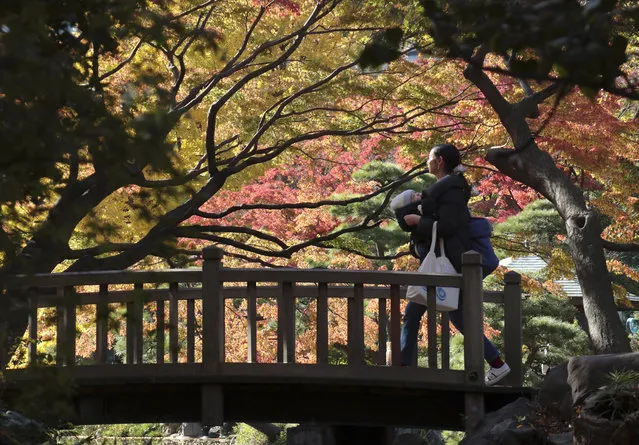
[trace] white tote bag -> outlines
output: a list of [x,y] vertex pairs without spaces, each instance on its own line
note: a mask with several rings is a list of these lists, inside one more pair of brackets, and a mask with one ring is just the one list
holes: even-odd
[[[437,222],[434,222],[432,232],[430,249],[417,271],[426,274],[433,274],[452,275],[457,273],[454,267],[445,255],[444,242],[442,238],[439,239],[441,257],[437,257],[435,253],[435,243]],[[459,292],[459,288],[436,286],[436,310],[444,312],[458,309]],[[427,305],[427,286],[419,286],[411,285],[407,287],[406,297],[407,299],[423,305]]]

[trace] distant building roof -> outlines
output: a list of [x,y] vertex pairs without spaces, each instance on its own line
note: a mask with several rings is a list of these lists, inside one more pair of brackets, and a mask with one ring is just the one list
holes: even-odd
[[519,272],[532,273],[540,271],[547,266],[547,262],[538,256],[528,256],[524,257],[520,257],[514,258],[510,257],[500,261],[500,265],[501,265],[515,271]]
[[[500,261],[500,265],[501,265],[517,272],[528,273],[533,273],[541,271],[547,266],[547,262],[538,256],[525,256],[527,257],[507,258]],[[559,284],[570,298],[581,298],[583,295],[579,282],[576,280],[560,279],[562,280],[555,280],[555,283]],[[629,293],[628,294],[629,301],[639,302],[639,296]]]

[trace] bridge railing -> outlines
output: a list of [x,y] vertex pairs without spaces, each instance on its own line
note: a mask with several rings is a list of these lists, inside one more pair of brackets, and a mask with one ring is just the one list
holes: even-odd
[[[521,309],[520,276],[509,272],[502,292],[483,292],[478,254],[471,252],[464,255],[462,274],[453,276],[425,275],[411,272],[287,269],[230,269],[222,267],[222,250],[210,248],[204,250],[204,263],[201,270],[127,271],[45,274],[11,278],[6,287],[26,294],[29,310],[29,365],[37,365],[38,313],[39,308],[55,308],[56,332],[55,366],[76,366],[77,360],[78,307],[95,306],[95,363],[102,364],[109,362],[109,337],[115,304],[123,304],[126,329],[126,364],[143,364],[144,331],[150,328],[144,320],[144,307],[154,303],[155,321],[155,364],[186,362],[199,362],[212,369],[226,362],[225,299],[242,299],[246,301],[246,338],[248,363],[257,364],[258,299],[271,298],[277,301],[277,363],[292,364],[296,362],[296,298],[316,299],[315,352],[317,365],[329,365],[329,299],[346,299],[348,329],[346,351],[348,367],[392,367],[400,365],[400,300],[404,297],[406,284],[427,285],[429,303],[427,313],[427,370],[432,370],[435,381],[483,385],[483,301],[504,304],[505,356],[513,370],[508,383],[521,385]],[[464,370],[450,370],[450,334],[448,314],[435,312],[435,285],[459,287],[463,288],[465,325]],[[377,300],[377,350],[373,360],[365,361],[364,326],[365,300]],[[165,335],[168,330],[168,355],[165,349]],[[438,322],[441,327],[439,342],[437,334]],[[387,360],[388,344],[391,352]]]

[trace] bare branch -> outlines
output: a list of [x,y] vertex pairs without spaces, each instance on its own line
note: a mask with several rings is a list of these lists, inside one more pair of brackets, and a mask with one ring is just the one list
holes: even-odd
[[99,81],[102,81],[112,75],[116,73],[126,66],[127,64],[131,62],[142,45],[143,41],[144,40],[140,39],[138,41],[128,56],[120,63],[117,66],[98,77]]
[[169,21],[173,21],[178,20],[199,10],[215,4],[218,0],[209,0],[188,10],[185,11],[170,18]]
[[639,252],[639,244],[629,243],[616,243],[602,239],[602,243],[604,248],[611,251],[624,252]]
[[120,252],[129,249],[135,245],[134,243],[106,243],[100,245],[89,248],[81,249],[71,250],[64,256],[68,259],[76,259],[81,258],[87,256],[97,256],[105,253]]
[[[351,68],[357,64],[357,62],[351,62],[351,63],[341,66],[332,71],[331,73],[313,84],[299,90],[295,93],[289,96],[283,100],[266,110],[262,115],[258,129],[251,139],[246,145],[244,149],[236,157],[236,159],[241,159],[245,153],[249,153],[256,145],[259,139],[267,129],[271,127],[277,120],[280,116],[284,108],[296,99],[302,96],[316,91],[323,85],[329,82],[342,72]],[[277,108],[272,117],[266,121],[265,120],[266,115],[277,106]],[[229,166],[233,166],[235,162],[231,161]]]
[[178,186],[183,185],[191,181],[201,175],[207,172],[207,167],[200,167],[191,170],[183,176],[164,180],[149,180],[145,179],[134,181],[133,180],[132,184],[148,188],[160,188],[174,186]]
[[[348,248],[349,247],[340,246],[339,250],[346,252],[355,254],[362,257],[366,259],[375,260],[392,260],[400,258],[408,255],[412,255],[410,252],[406,251],[399,252],[393,255],[372,255],[361,252],[354,249]],[[333,248],[332,246],[324,244],[320,244],[316,247],[329,248]]]
[[269,204],[264,203],[256,204],[243,204],[230,207],[222,212],[217,213],[213,213],[197,210],[194,215],[206,218],[215,219],[219,219],[238,211],[259,209],[260,210],[306,209],[310,209],[319,208],[325,206],[334,206],[347,205],[360,202],[364,202],[374,197],[387,192],[392,192],[404,183],[420,175],[427,173],[423,168],[427,162],[424,162],[419,164],[393,181],[368,194],[353,198],[341,200],[324,200],[312,202]]
[[251,257],[244,255],[238,253],[225,251],[224,255],[230,257],[240,259],[248,263],[253,263],[258,264],[265,267],[272,268],[282,268],[287,267],[279,265],[257,258]]
[[251,235],[252,236],[275,244],[284,249],[288,248],[288,245],[276,237],[260,231],[246,227],[232,226],[215,226],[190,225],[177,227],[171,232],[177,237],[197,238],[204,234],[211,233],[231,233]]
[[342,28],[325,28],[324,26],[320,25],[309,31],[307,35],[317,35],[337,32],[342,33],[352,32],[355,33],[359,32],[376,31],[380,31],[386,29],[383,27],[368,27],[350,28],[346,27]]
[[234,161],[238,163],[232,167],[228,167],[224,170],[230,174],[236,173],[252,165],[264,162],[275,158],[285,150],[295,144],[309,140],[313,140],[327,136],[362,136],[375,133],[391,132],[405,126],[410,122],[427,113],[428,111],[418,107],[378,120],[374,119],[370,122],[353,129],[327,129],[311,131],[291,138],[285,141],[280,141],[276,145],[259,150],[255,150],[252,154],[244,154],[244,159],[240,162],[238,162],[239,155]]
[[[635,100],[639,100],[639,85],[629,80],[625,84],[625,86],[618,86],[595,82],[584,83],[583,79],[579,79],[580,87],[587,87],[596,91],[603,90],[617,96]],[[526,79],[542,82],[550,82],[562,84],[577,84],[576,80],[569,77],[556,76],[536,73],[537,72],[529,72],[527,73],[518,73],[517,75]],[[504,75],[513,76],[512,71],[496,66],[483,66],[483,70]],[[627,76],[620,76],[621,79]]]
[[80,271],[89,268],[97,270],[121,269],[135,263],[143,258],[151,251],[155,250],[160,243],[167,237],[171,235],[172,230],[185,220],[192,216],[193,212],[220,190],[226,178],[218,176],[214,176],[185,202],[161,216],[153,228],[140,240],[133,246],[120,254],[104,258],[83,257],[69,267],[68,271]]
[[478,87],[498,115],[500,119],[506,127],[507,119],[512,111],[512,106],[501,94],[494,84],[483,71],[483,62],[488,51],[486,47],[480,47],[468,64],[464,71],[464,77],[470,81]]

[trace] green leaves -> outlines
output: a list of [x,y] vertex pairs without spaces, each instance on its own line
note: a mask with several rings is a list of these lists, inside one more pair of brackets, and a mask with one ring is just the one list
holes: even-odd
[[515,77],[538,79],[547,78],[552,69],[561,67],[560,77],[579,86],[589,95],[598,90],[619,91],[615,82],[624,72],[622,67],[628,60],[628,40],[625,33],[636,31],[636,11],[629,5],[620,4],[612,0],[600,0],[584,2],[565,1],[533,2],[519,2],[487,0],[422,0],[422,5],[436,44],[448,51],[450,56],[468,59],[476,46],[485,45],[491,52],[508,57],[510,65],[508,69]]

